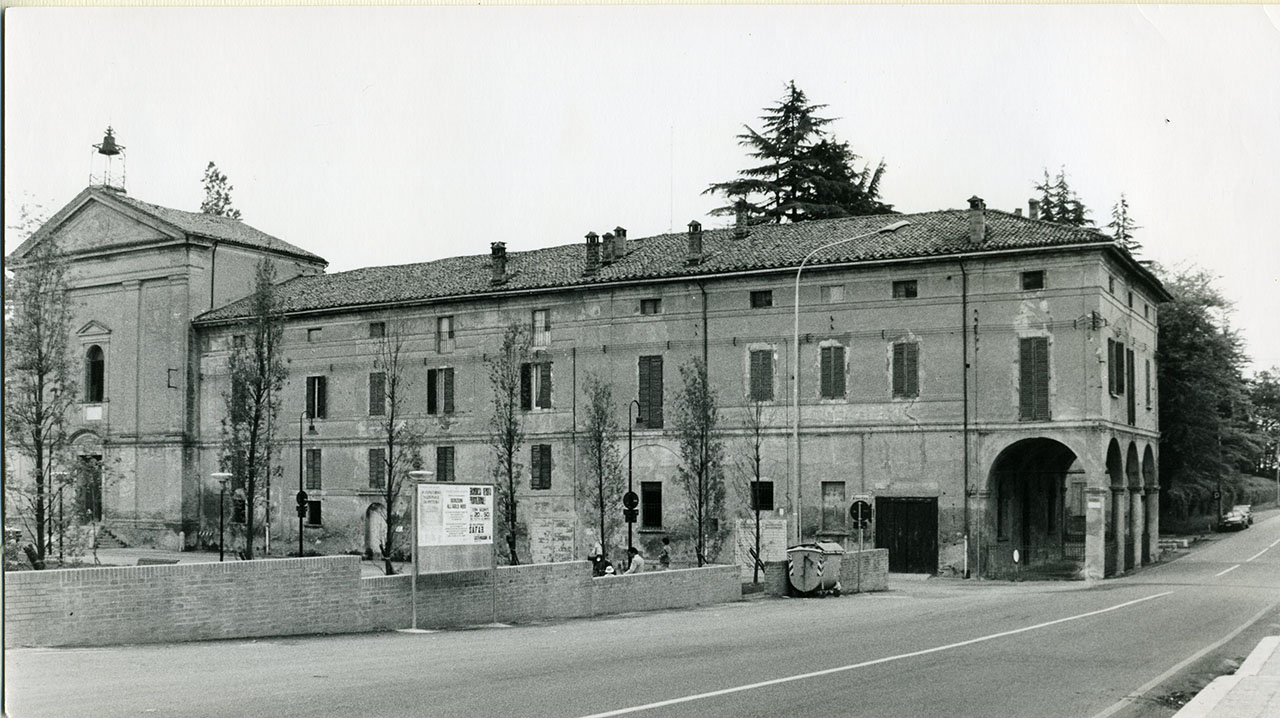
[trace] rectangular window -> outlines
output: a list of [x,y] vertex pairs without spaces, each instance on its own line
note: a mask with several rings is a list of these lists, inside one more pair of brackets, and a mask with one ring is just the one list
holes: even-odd
[[1108,292],[1114,295],[1115,291],[1115,279],[1113,275],[1108,275],[1107,279],[1108,285]]
[[1107,338],[1107,356],[1106,360],[1107,366],[1107,372],[1108,390],[1111,395],[1116,395],[1116,387],[1115,356],[1116,344],[1115,339]]
[[246,345],[246,340],[245,335],[233,335],[232,340],[232,348],[244,348]]
[[307,449],[305,453],[305,486],[307,490],[320,490],[322,487],[322,457],[320,449]]
[[437,481],[455,481],[455,448],[452,446],[438,446],[436,449],[436,475],[435,477]]
[[771,290],[750,291],[750,308],[767,308],[773,306],[773,299]]
[[774,511],[774,486],[772,481],[767,481],[763,480],[757,481],[752,480],[750,484],[751,490],[751,504],[750,509],[753,511]]
[[382,489],[386,487],[386,452],[384,448],[368,449],[368,468],[369,488]]
[[1127,406],[1128,422],[1131,426],[1136,424],[1136,383],[1135,360],[1135,352],[1131,349],[1127,349],[1125,357],[1125,374],[1127,378],[1127,384],[1129,391],[1127,398]]
[[1043,270],[1021,272],[1021,286],[1023,290],[1042,290],[1045,286],[1045,274]]
[[763,350],[753,350],[749,352],[749,400],[754,401],[772,401],[774,396],[773,377],[773,352],[769,349]]
[[1152,368],[1150,359],[1144,359],[1144,366],[1145,388],[1145,407],[1148,411],[1152,409]]
[[538,362],[536,363],[524,363],[521,367],[521,408],[526,410],[551,408],[551,393],[552,389],[551,374],[552,362]]
[[321,501],[317,500],[312,500],[308,502],[308,509],[306,523],[311,526],[322,526],[322,518]]
[[1127,295],[1127,305],[1131,310],[1134,306],[1134,292],[1128,290]]
[[1046,421],[1050,419],[1048,390],[1049,385],[1048,337],[1029,337],[1019,339],[1020,384],[1019,389],[1019,419],[1025,421]]
[[451,316],[443,316],[436,319],[436,351],[439,353],[444,353],[453,352],[455,345],[454,318]]
[[314,343],[320,341],[322,336],[322,328],[307,328],[307,343]]
[[385,414],[386,404],[386,376],[384,372],[375,372],[369,374],[369,379],[368,383],[369,391],[369,416],[381,416]]
[[847,514],[847,507],[845,503],[845,482],[825,481],[821,483],[822,515],[822,530],[829,532],[846,532],[845,518]]
[[821,303],[828,304],[839,303],[844,301],[844,285],[826,285],[820,287],[820,299]]
[[448,414],[454,413],[454,368],[435,368],[428,370],[427,378],[427,413],[431,415]]
[[386,337],[386,323],[382,321],[369,322],[369,338],[374,339],[380,339]]
[[919,396],[918,375],[918,362],[919,348],[917,343],[911,342],[902,342],[893,344],[892,375],[892,396],[898,398],[912,398]]
[[892,294],[893,298],[916,298],[918,294],[917,280],[901,280],[892,282]]
[[532,339],[532,346],[537,347],[548,347],[551,343],[551,332],[550,311],[547,309],[541,309],[532,311],[531,333]]
[[663,525],[662,510],[662,483],[657,481],[641,481],[640,486],[640,527],[646,529],[661,529]]
[[308,417],[315,419],[322,419],[327,417],[327,376],[309,376],[306,380],[306,412]]
[[1123,396],[1126,392],[1126,347],[1124,343],[1108,338],[1108,385],[1110,393],[1115,396]]
[[1124,395],[1126,392],[1126,374],[1125,367],[1126,345],[1122,342],[1115,342],[1115,390],[1116,395]]
[[531,446],[531,489],[538,490],[546,490],[551,488],[552,459],[551,454],[551,445],[545,444],[536,444]]
[[639,408],[637,423],[647,428],[662,428],[664,424],[663,407],[663,356],[639,356],[638,375],[638,398]]
[[825,399],[837,399],[844,398],[846,389],[845,382],[845,348],[841,346],[826,346],[821,348],[820,372],[821,376],[821,397]]
[[1150,319],[1150,307],[1148,303],[1144,302],[1143,305],[1143,313],[1144,319]]
[[660,314],[662,310],[662,300],[659,298],[649,298],[640,300],[640,313],[643,315],[653,315]]

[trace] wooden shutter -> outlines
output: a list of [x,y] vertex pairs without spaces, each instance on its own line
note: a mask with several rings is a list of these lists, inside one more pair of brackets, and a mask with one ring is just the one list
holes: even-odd
[[369,374],[369,416],[376,416],[385,414],[385,373],[379,372]]
[[308,377],[306,381],[306,409],[309,417],[315,418],[316,399],[317,377]]
[[1112,339],[1108,338],[1107,343],[1107,359],[1108,385],[1108,390],[1110,394],[1116,394],[1116,365],[1115,356],[1116,342]]
[[525,363],[521,365],[520,405],[523,410],[532,410],[532,364]]
[[1049,369],[1048,354],[1048,339],[1044,337],[1021,338],[1019,348],[1020,370],[1019,415],[1021,420],[1046,420],[1050,418],[1048,398]]
[[1135,369],[1135,352],[1131,349],[1126,350],[1126,357],[1125,368],[1129,390],[1127,398],[1127,405],[1128,423],[1132,425],[1136,424],[1136,392]]
[[552,389],[551,380],[551,372],[552,366],[551,362],[544,362],[539,365],[540,377],[538,396],[538,406],[541,408],[551,408],[551,393]]
[[1048,390],[1049,386],[1049,359],[1048,338],[1044,337],[1033,338],[1034,354],[1033,366],[1034,386],[1034,415],[1036,419],[1046,421],[1050,419]]
[[442,413],[449,414],[454,413],[454,368],[446,368],[440,370],[441,377],[440,382],[442,385]]
[[531,478],[530,489],[536,489],[540,488],[541,463],[541,456],[540,445],[531,445],[531,457],[530,472]]
[[755,350],[750,353],[750,398],[754,401],[769,401],[773,399],[772,354],[770,350]]
[[844,346],[822,347],[820,368],[821,378],[821,396],[828,399],[845,397]]
[[1126,391],[1126,383],[1125,379],[1126,373],[1125,365],[1126,349],[1125,344],[1117,341],[1115,344],[1115,381],[1116,387],[1114,392],[1118,395],[1124,395]]
[[649,373],[650,413],[648,427],[653,428],[662,428],[664,424],[663,403],[663,358],[659,356],[650,357]]
[[651,357],[641,355],[638,362],[638,394],[637,399],[639,404],[638,421],[648,427],[650,423],[650,377],[649,364]]
[[437,414],[439,411],[439,389],[438,385],[439,375],[439,370],[435,369],[428,370],[427,381],[427,414]]
[[905,345],[901,344],[893,344],[892,369],[892,392],[893,396],[903,396],[905,389],[904,363]]
[[918,343],[904,342],[895,344],[893,350],[893,395],[900,397],[913,397],[918,396]]
[[369,488],[385,488],[386,467],[385,462],[385,450],[380,448],[378,449],[370,449],[368,453]]
[[918,366],[919,345],[915,343],[909,343],[905,345],[905,356],[906,396],[915,397],[919,395],[918,378],[919,371]]
[[455,481],[454,466],[454,447],[450,446],[439,446],[437,449],[437,479],[441,481]]
[[316,418],[327,418],[327,376],[317,377],[316,398]]

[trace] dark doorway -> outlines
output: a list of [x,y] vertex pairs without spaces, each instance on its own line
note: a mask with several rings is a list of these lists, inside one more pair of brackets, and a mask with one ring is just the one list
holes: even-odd
[[79,457],[78,472],[76,483],[76,503],[79,514],[84,520],[96,522],[101,521],[103,516],[102,495],[102,479],[103,467],[101,455],[83,455]]
[[876,547],[888,549],[889,557],[889,572],[936,574],[938,557],[937,534],[937,499],[933,497],[877,497],[876,502],[875,531],[876,535]]

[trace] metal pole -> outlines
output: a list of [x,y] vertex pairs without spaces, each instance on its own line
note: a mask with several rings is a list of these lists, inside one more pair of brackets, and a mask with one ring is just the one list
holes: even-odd
[[863,526],[862,504],[858,503],[858,533],[859,537],[857,563],[856,584],[856,593],[861,593],[861,568],[863,553],[863,537],[864,533]]
[[[413,486],[412,535],[411,534],[412,547],[411,599],[411,630],[417,630],[417,583],[419,568],[418,530],[419,522],[419,497],[420,487],[415,478]],[[388,507],[388,511],[393,510]]]
[[[638,400],[633,399],[628,406],[628,493],[633,492],[633,460],[632,456],[633,442],[633,428],[636,420],[638,420],[639,406]],[[634,523],[628,520],[628,538],[627,567],[629,568],[632,556],[631,551],[633,547],[633,533]],[[631,409],[635,406],[637,419],[633,421]]]
[[58,495],[59,515],[59,562],[61,566],[63,560],[65,527],[64,508],[62,487],[59,487]]
[[302,412],[299,417],[299,429],[298,452],[299,459],[298,470],[298,553],[299,558],[303,557],[304,553],[303,543],[304,539],[304,506],[302,502],[304,495],[304,475],[303,422],[307,416],[307,412]]
[[224,559],[225,532],[224,530],[225,481],[221,482],[220,491],[219,530],[219,560],[221,563]]

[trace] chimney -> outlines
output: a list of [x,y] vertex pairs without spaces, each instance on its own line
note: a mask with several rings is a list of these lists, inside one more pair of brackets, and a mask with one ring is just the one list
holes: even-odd
[[746,213],[743,201],[739,201],[735,207],[735,227],[733,235],[734,239],[743,239],[749,236],[750,232],[746,220]]
[[703,239],[702,226],[698,221],[694,220],[688,224],[687,245],[687,264],[692,265],[698,264],[701,260],[703,251]]
[[1014,215],[1017,217],[1021,217],[1023,216],[1023,212],[1022,208],[1019,207],[1014,209]]
[[491,283],[496,285],[504,282],[506,278],[506,253],[505,242],[491,242],[491,264],[492,274]]
[[603,254],[602,263],[607,266],[615,261],[615,257],[616,246],[613,233],[608,232],[603,235]]
[[615,252],[615,259],[618,260],[624,259],[627,253],[626,244],[627,230],[619,226],[614,228],[614,233],[616,245]]
[[586,236],[586,262],[584,272],[587,275],[594,275],[598,272],[600,265],[600,251],[599,238],[597,234],[593,232],[589,232]]
[[984,241],[985,237],[986,224],[985,219],[985,204],[983,200],[975,195],[969,199],[969,240],[971,244],[980,244]]
[[1030,219],[1035,220],[1039,220],[1040,216],[1040,201],[1036,199],[1030,199],[1028,202],[1028,214]]

